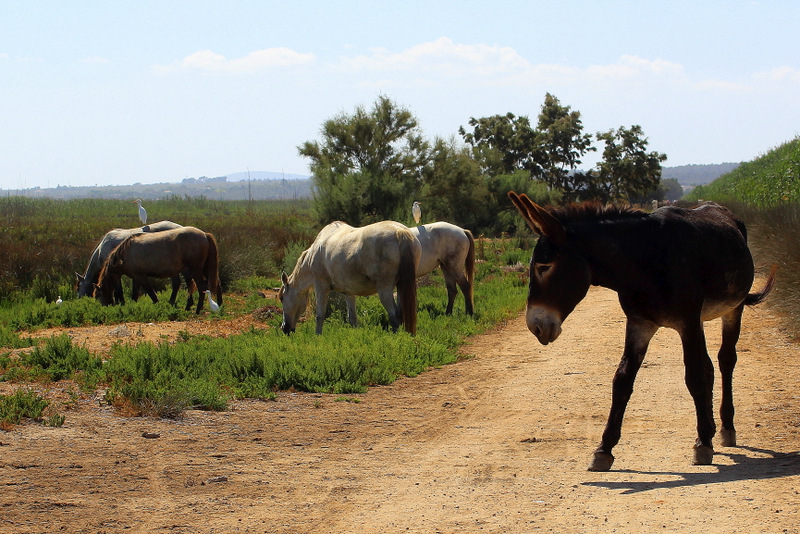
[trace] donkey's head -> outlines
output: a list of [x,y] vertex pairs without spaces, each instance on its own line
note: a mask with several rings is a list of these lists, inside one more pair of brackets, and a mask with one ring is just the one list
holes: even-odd
[[564,225],[549,212],[531,201],[525,194],[518,195],[512,191],[508,195],[533,231],[540,236],[532,255],[530,266],[529,293],[527,300],[526,322],[529,329],[537,338],[544,345],[556,340],[562,331],[562,323],[575,307],[585,296],[591,284],[591,271],[585,258],[571,245]]

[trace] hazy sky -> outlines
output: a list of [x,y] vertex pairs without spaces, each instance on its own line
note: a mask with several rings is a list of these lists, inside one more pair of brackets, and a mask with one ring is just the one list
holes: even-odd
[[227,1],[33,1],[0,3],[0,188],[148,183],[203,176],[213,177],[246,170],[309,174],[308,161],[297,154],[297,145],[318,138],[323,121],[361,106],[370,107],[381,94],[414,113],[426,137],[454,135],[470,118],[510,112],[536,119],[547,91],[581,113],[586,133],[640,124],[653,150],[668,154],[667,166],[749,160],[800,134],[800,1],[780,1],[448,1]]

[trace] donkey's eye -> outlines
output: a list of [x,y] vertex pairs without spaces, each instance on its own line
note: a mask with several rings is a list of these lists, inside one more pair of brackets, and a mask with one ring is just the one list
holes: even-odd
[[542,276],[550,270],[551,266],[550,264],[540,264],[535,266],[535,270],[536,270],[538,276],[540,277]]

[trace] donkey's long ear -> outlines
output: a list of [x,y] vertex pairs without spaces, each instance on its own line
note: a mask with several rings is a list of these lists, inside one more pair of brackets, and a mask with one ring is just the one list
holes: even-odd
[[513,190],[508,193],[509,197],[528,224],[535,233],[549,237],[557,242],[562,241],[566,236],[566,232],[562,223],[550,214],[547,210],[531,201],[526,194],[518,195]]

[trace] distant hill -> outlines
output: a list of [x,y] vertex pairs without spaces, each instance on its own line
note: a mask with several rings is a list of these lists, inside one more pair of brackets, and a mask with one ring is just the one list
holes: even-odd
[[[173,196],[186,197],[204,197],[216,200],[272,200],[306,198],[311,197],[311,180],[306,176],[257,171],[251,171],[249,182],[246,172],[211,178],[188,178],[176,183],[169,182],[150,184],[137,183],[132,185],[118,186],[80,186],[76,187],[62,186],[54,188],[36,188],[21,190],[3,190],[2,195],[19,195],[34,198],[50,198],[61,199],[84,198],[127,199],[139,198],[146,200],[168,198]],[[265,179],[256,176],[270,176]]]
[[688,165],[669,167],[663,167],[662,172],[662,179],[668,179],[673,178],[678,180],[679,184],[685,188],[688,186],[695,186],[708,184],[720,176],[732,171],[738,167],[741,163],[723,163],[719,164]]
[[[140,198],[144,200],[167,198],[172,196],[205,197],[217,200],[268,200],[306,198],[311,197],[311,181],[309,176],[265,171],[242,171],[219,177],[188,178],[176,183],[170,182],[147,184],[138,183],[124,186],[61,186],[54,188],[36,188],[20,190],[2,190],[2,195],[18,195],[36,198],[54,198],[59,199],[82,198],[108,198],[131,199]],[[662,168],[662,179],[675,178],[686,191],[694,186],[708,184],[720,176],[737,168],[739,163],[721,163],[723,164],[689,165]]]

